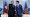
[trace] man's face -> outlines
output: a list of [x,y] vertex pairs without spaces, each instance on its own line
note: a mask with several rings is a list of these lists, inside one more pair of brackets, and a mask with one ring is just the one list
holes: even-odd
[[14,4],[13,0],[12,2],[11,0],[11,4]]
[[18,4],[18,2],[15,3]]

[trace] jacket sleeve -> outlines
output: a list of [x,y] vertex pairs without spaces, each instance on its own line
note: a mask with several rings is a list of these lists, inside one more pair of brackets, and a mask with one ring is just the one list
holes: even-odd
[[21,13],[23,13],[22,5],[20,5]]

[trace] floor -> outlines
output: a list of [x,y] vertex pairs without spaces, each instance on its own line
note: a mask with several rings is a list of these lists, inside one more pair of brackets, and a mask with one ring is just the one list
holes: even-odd
[[[23,14],[23,16],[21,17],[30,17],[30,15],[28,14]],[[8,14],[2,14],[1,17],[8,17]]]
[[8,17],[8,14],[2,14],[1,17]]

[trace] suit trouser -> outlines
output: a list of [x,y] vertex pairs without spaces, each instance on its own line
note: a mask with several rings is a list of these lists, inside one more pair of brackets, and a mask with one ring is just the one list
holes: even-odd
[[11,12],[10,14],[10,10],[8,13],[8,17],[14,17],[14,12],[13,15]]
[[14,17],[12,13],[11,15],[9,14],[8,14],[8,17]]

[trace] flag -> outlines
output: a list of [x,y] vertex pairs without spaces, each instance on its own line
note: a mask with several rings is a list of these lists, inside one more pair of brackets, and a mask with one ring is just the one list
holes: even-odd
[[28,8],[28,11],[30,15],[30,8]]
[[3,8],[0,8],[0,14],[3,14]]
[[4,13],[8,13],[7,4],[7,2],[5,2],[4,7]]
[[25,14],[29,14],[28,13],[27,3],[25,1],[25,5],[24,12]]
[[2,11],[2,8],[0,8],[0,11]]

